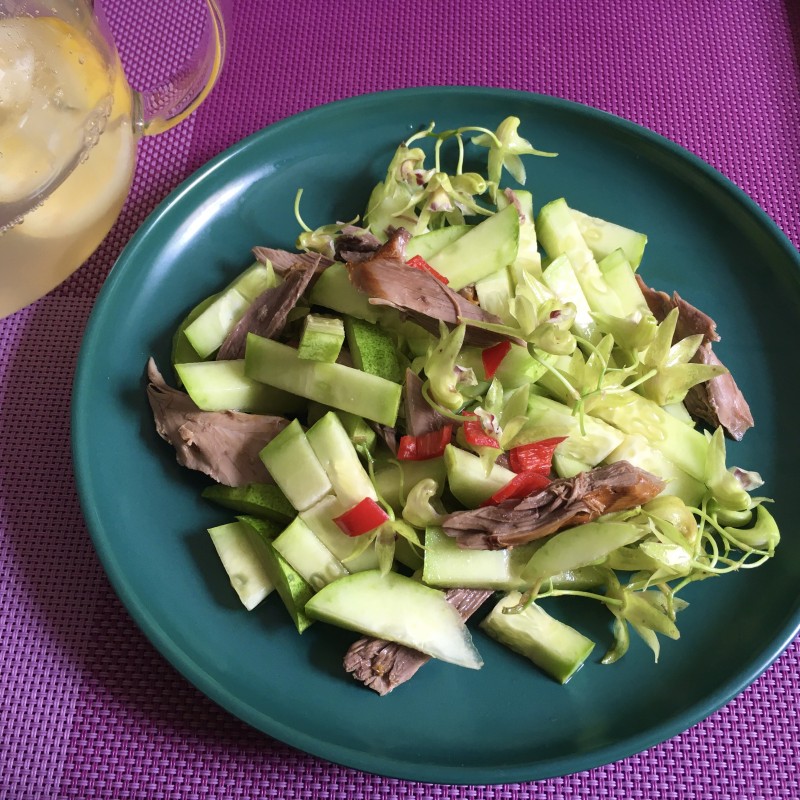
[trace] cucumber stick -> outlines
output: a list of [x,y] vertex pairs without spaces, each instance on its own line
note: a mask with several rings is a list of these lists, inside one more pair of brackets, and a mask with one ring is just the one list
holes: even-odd
[[372,322],[377,321],[378,317],[377,307],[370,304],[367,296],[359,291],[351,284],[346,267],[342,264],[337,262],[326,268],[315,281],[308,295],[310,304],[323,307],[336,312]]
[[273,542],[274,548],[302,577],[313,589],[318,590],[327,584],[347,574],[348,570],[328,549],[301,518],[297,517]]
[[304,361],[298,357],[296,348],[249,333],[245,357],[245,374],[254,379],[283,390],[355,414],[391,427],[396,423],[402,390],[401,385],[341,364]]
[[205,359],[221,346],[228,334],[243,315],[248,307],[263,291],[276,285],[277,279],[272,268],[257,262],[250,267],[221,292],[211,304],[185,328],[184,334],[200,358]]
[[377,500],[377,495],[370,479],[360,460],[347,432],[335,412],[328,412],[305,433],[313,451],[326,473],[337,498],[349,508],[367,497]]
[[270,474],[294,508],[300,511],[310,507],[332,491],[332,485],[324,468],[315,454],[298,420],[295,419],[260,451],[260,458]]
[[264,566],[264,551],[267,545],[251,527],[239,521],[207,529],[211,539],[232,586],[243,604],[248,610],[252,610],[268,595],[273,591],[274,587]]
[[200,361],[192,363],[175,363],[175,370],[186,390],[192,399],[201,410],[212,411],[238,410],[244,412],[262,414],[295,414],[301,412],[305,404],[303,400],[292,394],[246,377],[244,359],[215,361]]
[[552,617],[534,602],[520,613],[504,613],[504,608],[512,608],[518,604],[521,598],[520,592],[512,592],[501,600],[481,624],[483,630],[502,644],[531,660],[534,664],[564,685],[583,664],[594,648],[594,643],[578,631]]

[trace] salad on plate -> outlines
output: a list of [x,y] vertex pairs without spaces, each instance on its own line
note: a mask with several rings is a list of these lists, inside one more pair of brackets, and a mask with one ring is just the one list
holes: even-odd
[[[343,668],[381,695],[406,682],[432,657],[474,670],[484,663],[467,620],[481,608],[480,630],[565,684],[600,645],[599,658],[607,665],[625,656],[633,629],[658,657],[662,638],[678,639],[686,585],[759,565],[774,555],[780,535],[765,498],[751,494],[763,484],[757,472],[727,465],[725,437],[740,440],[754,424],[745,397],[712,348],[719,338],[714,321],[679,295],[656,290],[641,277],[648,237],[617,223],[589,216],[559,197],[535,211],[522,156],[550,157],[521,136],[517,117],[507,117],[496,130],[468,127],[438,132],[432,124],[400,144],[359,219],[311,228],[302,220],[300,190],[294,210],[301,228],[296,253],[258,245],[254,263],[219,292],[200,301],[174,331],[170,382],[150,359],[147,392],[158,434],[174,447],[179,462],[214,479],[202,495],[232,511],[230,522],[208,530],[235,592],[249,611],[273,593],[300,634],[312,624],[335,624],[362,634],[343,655]],[[579,596],[609,609],[609,641],[596,642],[557,617],[559,596]]]

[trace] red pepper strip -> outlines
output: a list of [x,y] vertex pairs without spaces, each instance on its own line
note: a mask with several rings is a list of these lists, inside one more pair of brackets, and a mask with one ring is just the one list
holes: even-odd
[[518,473],[503,487],[480,505],[485,506],[496,505],[508,499],[523,499],[529,495],[546,487],[550,482],[549,478],[545,477],[541,473],[533,471]]
[[511,342],[505,340],[483,350],[481,355],[486,378],[490,380],[493,378],[502,361],[511,348]]
[[407,435],[401,436],[397,452],[397,460],[426,460],[441,456],[452,437],[453,426],[445,425],[442,429],[415,436]]
[[419,255],[415,255],[405,263],[409,266],[428,272],[444,284],[449,284],[449,280],[443,275],[437,271]]
[[351,537],[359,536],[374,530],[389,519],[385,511],[380,507],[376,501],[369,497],[366,497],[357,504],[333,520],[344,533]]
[[511,448],[508,452],[510,468],[515,472],[520,473],[534,471],[546,476],[550,474],[554,449],[567,437],[555,437]]
[[481,423],[479,420],[466,420],[463,424],[462,429],[465,442],[472,447],[487,447],[496,449],[500,449],[500,445],[497,439],[491,436],[485,432]]

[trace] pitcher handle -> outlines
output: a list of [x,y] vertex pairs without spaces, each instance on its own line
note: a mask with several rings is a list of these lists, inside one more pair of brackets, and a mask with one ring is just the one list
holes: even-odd
[[133,92],[133,125],[136,134],[153,135],[170,129],[185,119],[202,103],[218,79],[226,53],[226,35],[223,17],[218,0],[205,0],[207,13],[200,40],[194,52],[163,86],[152,89]]

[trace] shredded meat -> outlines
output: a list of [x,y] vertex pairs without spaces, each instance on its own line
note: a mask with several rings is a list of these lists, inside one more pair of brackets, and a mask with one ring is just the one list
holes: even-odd
[[315,266],[302,264],[296,266],[285,273],[281,285],[266,290],[256,298],[225,339],[216,356],[217,360],[243,359],[246,347],[247,333],[254,333],[266,338],[275,338],[282,332],[289,312],[294,308],[315,273]]
[[[378,250],[371,259],[347,265],[351,283],[360,291],[368,295],[372,304],[389,306],[404,312],[426,329],[438,334],[440,320],[452,327],[458,325],[460,318],[499,323],[499,318],[485,311],[448,287],[428,272],[407,267],[404,258],[408,232],[401,228],[393,232],[388,242]],[[470,344],[485,346],[510,338],[503,335],[468,326],[464,340]]]
[[[373,637],[363,637],[350,646],[344,658],[344,669],[353,675],[354,679],[358,680],[381,695],[385,695],[401,684],[409,680],[431,657],[406,646]],[[445,595],[445,599],[454,606],[465,621],[494,593],[490,590],[466,589],[449,589]]]
[[[685,398],[685,405],[694,418],[705,422],[714,427],[721,426],[728,436],[736,440],[741,440],[747,430],[755,425],[748,403],[729,372],[692,387]],[[711,318],[675,293],[671,296],[651,288],[637,275],[637,281],[643,293],[649,308],[660,323],[674,307],[680,309],[674,337],[674,342],[698,333],[703,335],[703,343],[693,358],[694,362],[723,366],[712,349],[712,343],[720,340],[715,323]]]
[[159,371],[154,360],[150,358],[147,365],[148,386],[147,392],[158,434],[175,448],[177,460],[182,466],[203,472],[218,482],[230,486],[241,486],[251,483],[273,483],[272,479],[258,456],[261,449],[290,423],[282,417],[242,413],[233,411],[213,412],[200,410],[187,394],[169,386]]
[[442,522],[443,531],[456,539],[459,546],[468,549],[500,549],[517,546],[549,535],[565,528],[589,522],[605,514],[634,508],[654,498],[663,490],[665,483],[659,478],[624,461],[620,461],[613,464],[593,469],[570,478],[556,480],[540,491],[522,500],[509,500],[498,505],[451,513]]

